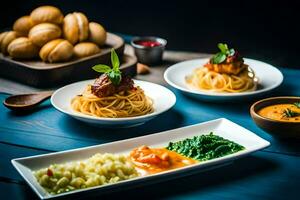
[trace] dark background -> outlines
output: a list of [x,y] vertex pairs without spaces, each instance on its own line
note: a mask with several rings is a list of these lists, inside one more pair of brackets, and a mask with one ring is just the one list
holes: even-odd
[[90,20],[99,22],[105,26],[107,30],[111,32],[135,35],[153,35],[162,37],[168,40],[168,49],[193,51],[215,53],[217,42],[224,42],[239,50],[243,56],[258,59],[279,66],[300,68],[300,58],[299,54],[300,44],[299,40],[300,34],[299,28],[300,22],[300,2],[291,0],[279,1],[252,0],[244,1],[217,1],[209,0],[187,1],[141,0],[105,0],[65,0],[37,1],[31,0],[25,1],[6,0],[6,6],[2,5],[0,9],[1,28],[12,26],[12,23],[20,16],[31,13],[29,12],[37,6],[46,4],[58,6],[65,14],[74,11],[81,11],[85,13]]

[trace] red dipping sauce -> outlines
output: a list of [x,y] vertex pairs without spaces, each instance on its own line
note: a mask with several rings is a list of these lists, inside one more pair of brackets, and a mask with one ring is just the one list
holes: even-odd
[[133,42],[139,45],[147,47],[152,47],[161,46],[162,44],[156,41],[145,40],[141,40],[139,41],[138,41]]

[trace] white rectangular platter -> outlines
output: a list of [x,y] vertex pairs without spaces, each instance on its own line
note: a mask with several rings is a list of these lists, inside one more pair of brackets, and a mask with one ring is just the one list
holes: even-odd
[[[29,157],[13,159],[12,164],[41,199],[47,199],[59,197],[63,197],[68,198],[72,196],[78,196],[82,197],[86,195],[97,194],[115,190],[132,185],[143,184],[153,181],[161,181],[176,178],[198,172],[224,164],[249,154],[267,147],[270,143],[248,130],[224,118],[218,119],[194,125],[145,136],[99,145],[77,149],[53,153]],[[169,142],[174,142],[183,139],[210,133],[210,132],[244,146],[245,150],[229,155],[207,161],[200,162],[196,164],[181,168],[142,177],[135,178],[115,183],[72,191],[56,195],[51,195],[42,188],[36,180],[32,173],[32,171],[47,167],[52,164],[64,163],[70,161],[83,160],[88,158],[97,153],[110,153],[127,154],[133,149],[142,145],[147,145],[151,147],[166,147]]]

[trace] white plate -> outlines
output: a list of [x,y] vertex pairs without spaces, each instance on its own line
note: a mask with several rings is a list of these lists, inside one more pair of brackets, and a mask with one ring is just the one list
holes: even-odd
[[92,84],[95,80],[88,80],[74,83],[63,87],[54,92],[51,98],[51,102],[54,107],[58,110],[70,116],[82,121],[90,124],[108,128],[120,128],[140,125],[152,119],[156,116],[166,111],[172,107],[176,102],[176,97],[173,92],[166,88],[160,85],[144,81],[134,80],[136,86],[140,86],[144,90],[145,94],[153,100],[154,112],[146,115],[134,117],[118,118],[104,118],[86,115],[75,111],[71,108],[70,100],[77,95],[82,93],[88,84]]
[[223,93],[209,92],[188,88],[185,81],[185,76],[192,74],[193,70],[196,68],[202,67],[210,59],[198,59],[181,62],[171,66],[166,70],[164,74],[164,78],[168,84],[177,89],[178,89],[187,94],[202,100],[215,101],[223,101],[234,100],[244,98],[250,98],[256,96],[264,95],[269,92],[278,87],[282,83],[283,79],[283,75],[278,69],[271,65],[263,62],[251,59],[245,58],[245,64],[249,65],[250,68],[252,68],[258,78],[258,86],[257,90],[253,91],[237,93]]
[[[264,140],[248,130],[226,119],[222,118],[220,119],[214,120],[194,125],[150,135],[94,146],[66,151],[41,155],[15,159],[12,160],[12,164],[31,187],[36,192],[40,198],[45,199],[64,196],[69,198],[69,195],[80,195],[80,196],[92,193],[101,193],[126,186],[135,185],[138,183],[147,183],[150,181],[161,181],[176,178],[198,172],[205,169],[211,169],[224,164],[253,152],[264,148],[270,145],[269,141]],[[155,174],[123,181],[116,183],[73,191],[56,195],[50,195],[39,185],[32,173],[32,171],[47,167],[51,164],[58,163],[64,163],[70,161],[86,159],[97,153],[115,153],[128,154],[132,149],[142,145],[148,145],[151,147],[166,147],[169,142],[174,142],[183,139],[204,134],[208,134],[210,132],[233,141],[244,146],[245,150],[229,155],[207,161],[203,161],[196,164],[185,167],[159,173]]]

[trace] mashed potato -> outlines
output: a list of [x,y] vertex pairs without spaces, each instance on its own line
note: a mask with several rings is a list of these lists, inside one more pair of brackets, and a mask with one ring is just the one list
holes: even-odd
[[105,153],[107,154],[96,154],[87,160],[81,161],[70,162],[63,164],[57,164],[51,165],[47,168],[41,169],[37,171],[33,172],[36,178],[39,183],[45,190],[51,194],[57,194],[74,190],[113,183],[123,180],[133,178],[139,176],[133,165],[127,158],[125,155],[121,155],[111,154]]

